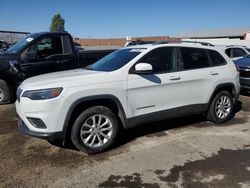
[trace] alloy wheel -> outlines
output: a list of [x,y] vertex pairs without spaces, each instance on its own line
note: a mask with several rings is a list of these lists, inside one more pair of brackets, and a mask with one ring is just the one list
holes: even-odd
[[229,97],[224,95],[220,97],[219,97],[217,101],[216,100],[215,108],[215,112],[217,117],[221,119],[224,119],[225,118],[230,114],[231,110],[231,101]]
[[86,146],[94,148],[100,147],[107,143],[110,139],[112,135],[113,131],[113,125],[111,120],[106,116],[102,114],[95,114],[86,119],[82,126],[80,130],[80,137],[82,141]]

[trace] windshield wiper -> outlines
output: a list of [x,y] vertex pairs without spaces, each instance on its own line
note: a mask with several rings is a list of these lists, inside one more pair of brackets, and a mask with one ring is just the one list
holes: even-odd
[[93,68],[89,66],[85,66],[87,67],[83,67],[83,69],[89,70],[93,70]]

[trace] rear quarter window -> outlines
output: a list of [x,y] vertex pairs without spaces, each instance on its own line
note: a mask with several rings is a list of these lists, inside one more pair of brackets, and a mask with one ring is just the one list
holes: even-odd
[[212,63],[213,66],[218,66],[226,64],[226,61],[223,56],[216,51],[212,50],[208,50]]

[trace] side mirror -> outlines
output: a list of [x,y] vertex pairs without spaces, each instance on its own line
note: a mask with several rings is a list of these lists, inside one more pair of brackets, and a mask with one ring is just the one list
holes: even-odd
[[135,71],[134,69],[133,73],[138,74],[151,74],[153,73],[153,69],[151,64],[147,63],[142,63],[144,62],[140,63],[139,63],[135,65]]

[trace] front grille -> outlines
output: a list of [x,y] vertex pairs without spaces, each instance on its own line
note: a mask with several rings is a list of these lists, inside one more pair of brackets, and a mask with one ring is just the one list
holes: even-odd
[[19,86],[17,89],[16,95],[18,102],[20,102],[21,94],[22,94],[22,90]]
[[250,69],[241,69],[240,72],[240,77],[250,78]]

